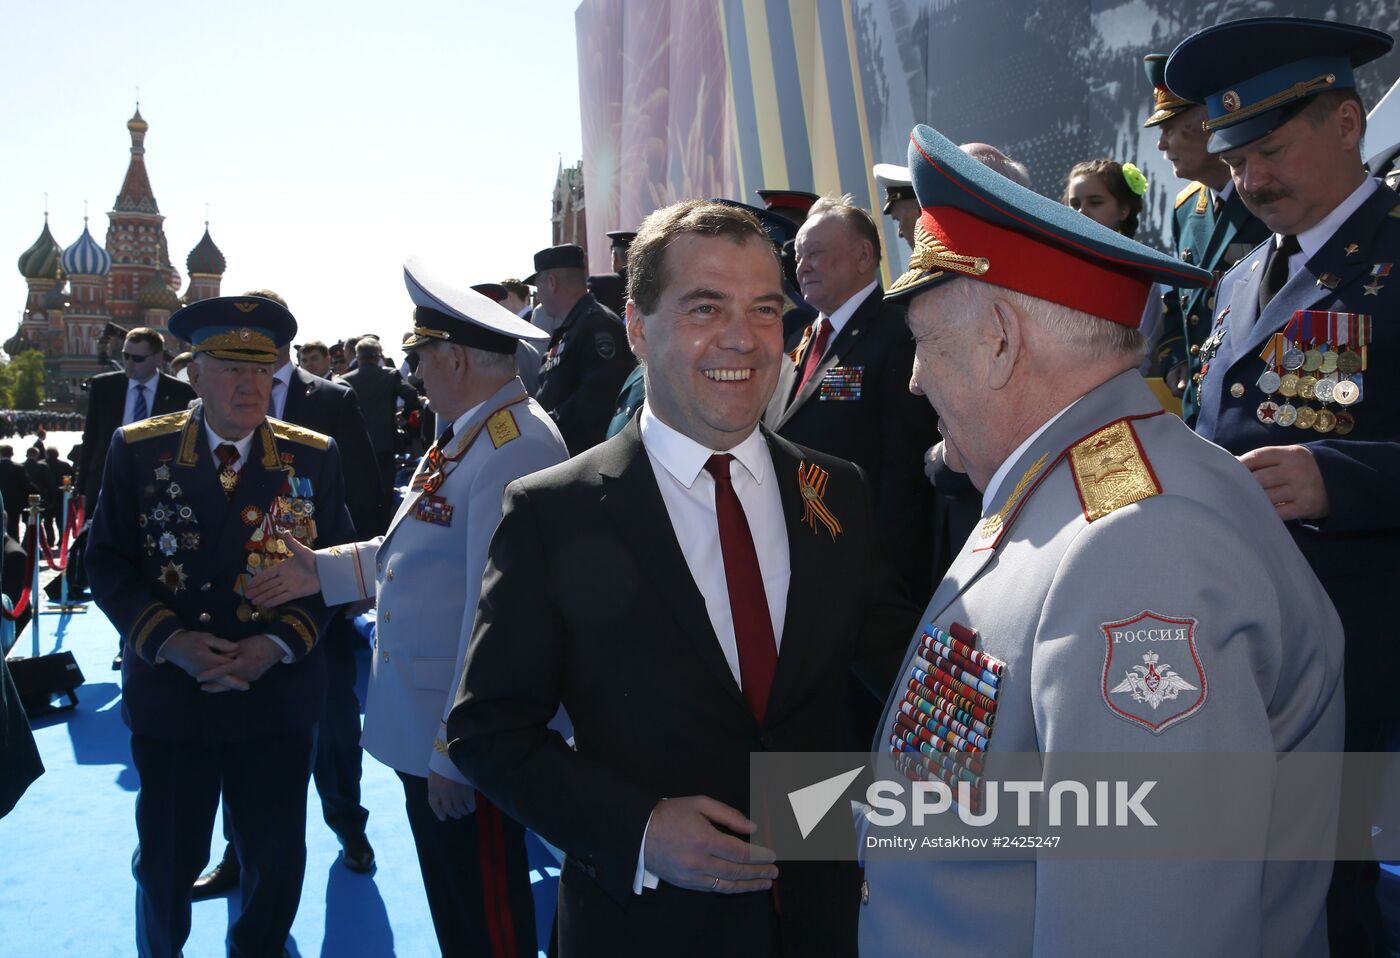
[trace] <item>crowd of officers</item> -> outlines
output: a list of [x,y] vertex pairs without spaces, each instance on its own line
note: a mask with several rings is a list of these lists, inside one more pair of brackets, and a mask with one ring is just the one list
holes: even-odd
[[[94,594],[122,631],[126,704],[144,797],[191,760],[157,743],[207,699],[242,707],[324,648],[328,693],[315,742],[314,776],[326,821],[345,847],[344,865],[368,872],[374,857],[361,804],[354,639],[343,605],[379,606],[364,746],[399,771],[437,932],[445,954],[535,952],[519,826],[491,800],[527,815],[517,784],[469,731],[490,718],[471,710],[499,694],[502,710],[529,696],[522,687],[504,691],[472,660],[479,689],[460,678],[474,640],[482,658],[522,664],[492,643],[492,615],[472,638],[478,592],[485,610],[554,571],[513,566],[508,544],[487,547],[509,481],[577,456],[601,474],[626,479],[622,451],[645,444],[654,469],[664,424],[693,438],[722,434],[731,411],[656,375],[687,346],[651,325],[670,302],[664,249],[650,248],[664,229],[717,257],[748,248],[730,229],[751,215],[779,258],[783,297],[766,309],[780,316],[787,358],[755,416],[776,464],[791,448],[829,465],[801,485],[812,529],[869,541],[911,608],[929,605],[928,623],[951,607],[971,616],[977,604],[949,594],[945,574],[981,541],[991,551],[1016,519],[1045,459],[1035,460],[1013,491],[1002,482],[1028,445],[988,463],[976,410],[956,389],[962,361],[971,380],[994,378],[1002,355],[952,354],[934,339],[928,303],[954,303],[952,289],[1011,288],[1133,330],[1134,382],[1116,378],[1071,397],[1065,423],[1134,402],[1144,379],[1195,433],[1223,448],[1247,468],[1218,488],[1254,501],[1216,504],[1247,516],[1256,505],[1275,512],[1277,528],[1261,532],[1298,579],[1294,602],[1318,586],[1293,550],[1299,550],[1326,591],[1345,631],[1346,749],[1383,752],[1393,745],[1397,701],[1387,677],[1396,671],[1396,644],[1388,640],[1384,597],[1396,587],[1394,295],[1387,255],[1400,259],[1400,202],[1358,159],[1365,117],[1350,71],[1390,47],[1390,38],[1356,27],[1294,19],[1223,23],[1144,65],[1155,89],[1148,125],[1181,182],[1172,221],[1171,259],[1133,243],[1147,181],[1135,167],[1106,158],[1075,165],[1058,200],[1100,226],[1061,217],[1033,194],[1024,167],[992,146],[972,142],[954,150],[936,132],[920,127],[908,163],[879,164],[884,209],[911,250],[910,271],[886,290],[878,219],[849,198],[760,190],[761,207],[726,199],[662,209],[641,224],[642,264],[629,271],[630,232],[610,232],[614,273],[590,276],[584,251],[573,244],[541,249],[525,278],[466,287],[418,262],[405,264],[414,330],[403,341],[404,365],[387,366],[378,338],[299,344],[288,306],[267,289],[184,309],[171,328],[196,346],[174,375],[162,370],[163,339],[153,329],[127,331],[120,371],[95,378],[76,483],[98,508],[88,556]],[[221,775],[228,845],[217,868],[194,884],[196,898],[243,885],[244,910],[229,934],[233,954],[275,954],[295,912],[302,871],[263,868],[268,837],[295,833],[280,805],[273,813],[254,794],[261,787],[242,766],[211,767],[202,784],[216,801]],[[142,954],[175,955],[190,927],[187,896],[204,859],[210,821],[166,821],[148,805],[138,816],[143,851],[137,863]],[[676,825],[650,806],[633,895],[703,923],[697,942],[726,942],[666,881],[697,894],[772,890],[771,938],[743,946],[756,955],[802,939],[800,893],[780,906],[767,872],[703,873],[698,880],[661,851]],[[1375,865],[1339,866],[1328,905],[1334,954],[1381,953]],[[202,566],[200,533],[179,521],[241,503],[244,541],[232,588],[242,598],[202,612],[200,590],[224,589],[218,568]],[[601,911],[560,913],[582,954],[625,924],[589,925],[606,912],[604,900],[580,896],[580,884],[606,881],[586,835],[566,847],[573,890],[560,899]],[[1083,920],[1019,925],[1021,917],[972,939],[1033,943],[1035,954],[1069,954],[1056,941],[1094,941],[1092,909],[1121,907],[1063,897],[1064,907],[1083,909]],[[1174,712],[1132,703],[1105,681],[1101,702],[1060,703],[1066,709],[1092,710],[1117,736],[1123,718],[1152,732],[1134,741],[1144,750],[1169,739],[1160,735],[1206,705]],[[529,487],[513,487],[508,527],[520,535],[569,500],[562,491],[589,484],[576,465],[543,472]],[[847,677],[841,733],[826,745],[866,750],[873,730],[891,721],[884,696]],[[438,629],[412,617],[447,561],[440,538],[455,526],[465,577]],[[902,936],[898,908],[918,912],[876,869],[862,893],[884,917],[874,938],[860,931],[870,954]],[[833,491],[845,529],[822,503],[826,474],[846,478],[835,460],[854,463],[868,491],[869,525]],[[1217,449],[1139,424],[1142,460],[1179,450],[1218,470]],[[1026,278],[999,279],[994,266],[958,248],[1023,242]],[[1197,543],[1142,542],[1163,585],[1191,564]],[[1209,667],[1216,711],[1232,716],[1240,698],[1257,698],[1221,658]],[[1322,660],[1274,663],[1269,668],[1307,670],[1317,696],[1340,707],[1339,668]],[[266,410],[249,409],[231,379],[247,364],[267,369]],[[1084,516],[1097,517],[1091,478],[1129,471],[1130,455],[1076,474]],[[987,306],[1008,350],[1039,348],[1015,338],[1017,301]],[[1162,459],[1131,477],[1143,497],[1160,495],[1177,470]],[[269,504],[241,498],[279,460],[291,477]],[[527,555],[532,561],[614,562],[600,537],[596,555],[566,548]],[[241,643],[195,631],[213,615],[236,615]],[[1142,305],[1116,290],[1115,270],[1156,284]],[[406,643],[440,641],[418,633],[451,632],[397,679]],[[223,492],[192,489],[199,454],[217,469]],[[1314,953],[1321,925],[1296,924],[1290,953]],[[1179,922],[1198,920],[1170,905],[1191,896],[1159,888],[1154,908]],[[158,582],[150,606],[115,592],[113,583]],[[1095,594],[1096,583],[1078,579],[1081,606],[1132,615]],[[755,667],[738,635],[738,659],[730,660],[747,699]],[[722,313],[732,272],[694,295]],[[730,580],[731,613],[715,634],[743,633],[740,593]],[[273,643],[246,665],[238,646],[262,628]],[[1335,622],[1319,590],[1308,614],[1322,634]],[[283,749],[259,775],[291,775],[297,757]],[[1331,728],[1320,711],[1287,748]],[[732,381],[743,397],[739,370],[707,369],[711,384]],[[206,732],[235,752],[261,740]],[[478,768],[491,786],[478,793],[460,771]],[[555,628],[569,630],[578,607],[561,604]],[[751,822],[700,812],[732,833]],[[155,691],[175,698],[155,708],[139,700]],[[661,490],[676,525],[679,492]],[[173,867],[146,853],[176,847]],[[1220,530],[1198,530],[1208,553]],[[260,707],[282,710],[275,687]],[[244,416],[250,424],[240,437],[227,434]]]

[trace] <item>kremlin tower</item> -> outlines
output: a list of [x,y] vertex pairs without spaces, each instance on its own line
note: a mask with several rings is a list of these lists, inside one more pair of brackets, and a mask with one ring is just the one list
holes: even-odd
[[[77,403],[85,379],[111,368],[99,358],[99,346],[109,322],[125,327],[148,326],[164,331],[170,315],[183,304],[217,296],[227,262],[209,234],[207,219],[204,235],[186,259],[191,281],[183,298],[179,294],[181,275],[171,263],[161,215],[146,170],[144,141],[148,126],[138,108],[126,125],[132,141],[127,171],[111,213],[105,244],[100,246],[90,234],[86,215],[81,236],[64,250],[50,232],[47,212],[41,235],[17,262],[29,288],[23,318],[14,336],[4,344],[9,353],[28,346],[45,351],[46,396],[64,403]],[[166,351],[177,352],[182,344],[170,338]]]

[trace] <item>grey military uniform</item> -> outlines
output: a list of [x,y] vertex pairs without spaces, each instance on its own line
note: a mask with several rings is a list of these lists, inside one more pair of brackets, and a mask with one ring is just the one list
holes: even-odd
[[413,483],[384,537],[316,552],[317,567],[326,603],[341,603],[376,597],[378,612],[375,647],[366,704],[362,746],[385,765],[424,778],[430,769],[457,782],[466,781],[445,755],[434,753],[435,740],[462,669],[486,563],[487,547],[501,517],[504,487],[513,480],[563,461],[568,453],[554,423],[514,379],[481,405],[466,421],[444,448],[443,483],[430,493],[418,487],[427,462],[420,463]]
[[[1236,460],[1163,411],[1134,370],[1109,380],[1071,406],[1019,455],[992,498],[993,506],[960,552],[925,613],[924,623],[975,630],[977,647],[1005,663],[987,752],[1277,752],[1342,749],[1342,633],[1335,611],[1260,487]],[[1331,862],[1064,861],[1012,862],[873,860],[867,863],[868,897],[860,921],[861,954],[874,958],[910,952],[911,942],[937,942],[940,954],[967,956],[1193,955],[1305,955],[1326,953],[1324,902]],[[1132,695],[1130,675],[1150,655],[1161,675],[1173,670],[1188,687],[1153,704]],[[887,753],[919,640],[917,636],[881,720],[874,748]],[[1112,628],[1145,617],[1180,624],[1155,630],[1163,639],[1115,648]]]

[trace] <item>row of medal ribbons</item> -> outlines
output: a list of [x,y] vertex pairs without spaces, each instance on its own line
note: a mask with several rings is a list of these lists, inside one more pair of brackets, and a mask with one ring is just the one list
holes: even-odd
[[1267,397],[1255,411],[1259,420],[1267,425],[1346,435],[1356,427],[1354,408],[1364,397],[1363,373],[1367,367],[1367,352],[1371,335],[1371,317],[1364,314],[1302,310],[1296,312],[1284,330],[1272,335],[1259,356],[1266,366],[1256,385]]

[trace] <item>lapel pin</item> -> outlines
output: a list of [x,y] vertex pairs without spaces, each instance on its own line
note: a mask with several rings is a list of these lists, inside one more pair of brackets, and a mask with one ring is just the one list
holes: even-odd
[[799,464],[798,471],[799,490],[804,504],[803,520],[815,533],[818,520],[825,527],[833,540],[842,530],[840,523],[827,507],[822,499],[829,474],[814,463],[809,466],[804,462]]
[[1360,251],[1359,245],[1353,243],[1347,245],[1344,251],[1347,256],[1354,255]]

